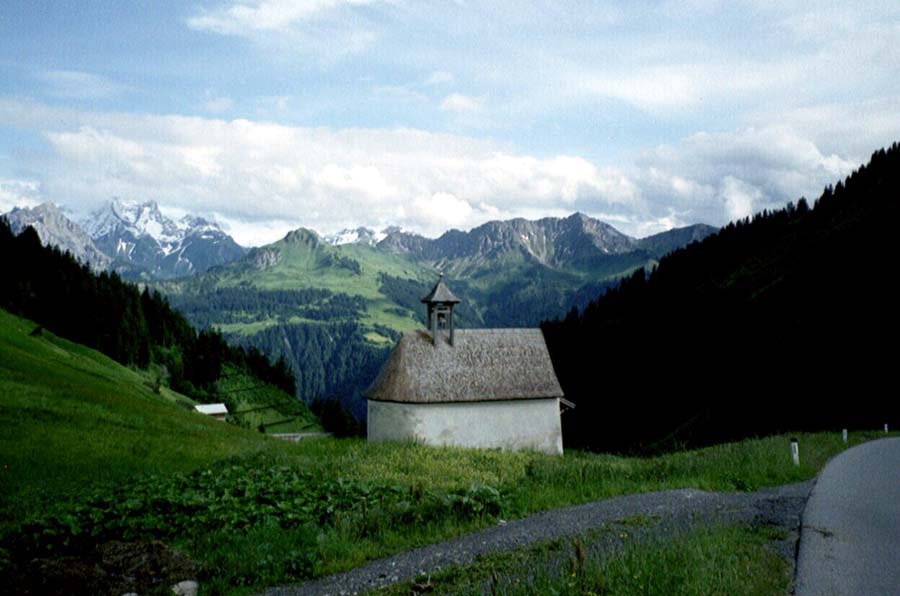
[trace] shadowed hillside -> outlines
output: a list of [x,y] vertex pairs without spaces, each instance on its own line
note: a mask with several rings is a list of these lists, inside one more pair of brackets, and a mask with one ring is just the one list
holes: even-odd
[[897,419],[899,407],[885,396],[885,387],[893,387],[894,341],[900,328],[897,311],[898,291],[891,281],[898,252],[895,239],[900,200],[900,145],[874,153],[869,164],[822,194],[811,209],[804,198],[780,211],[764,212],[729,225],[719,233],[668,255],[648,275],[642,269],[579,312],[573,311],[563,320],[543,324],[553,361],[567,397],[578,404],[577,410],[564,416],[568,445],[598,449],[667,448],[682,443],[705,443],[789,429],[876,427]]

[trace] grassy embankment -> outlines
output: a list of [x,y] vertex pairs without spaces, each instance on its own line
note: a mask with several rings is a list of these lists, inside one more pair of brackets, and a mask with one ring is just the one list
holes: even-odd
[[[238,591],[335,572],[383,556],[489,525],[499,517],[508,519],[551,508],[627,493],[681,487],[715,490],[746,490],[811,478],[828,458],[845,448],[838,434],[801,435],[802,466],[791,466],[787,437],[771,437],[646,459],[569,452],[564,458],[528,453],[428,448],[415,445],[368,445],[362,440],[317,440],[291,445],[268,439],[258,433],[217,422],[178,406],[185,398],[168,392],[154,393],[147,378],[87,349],[45,333],[38,338],[27,335],[34,325],[0,311],[0,457],[2,464],[0,532],[21,540],[0,553],[0,568],[39,551],[64,554],[89,548],[91,544],[114,539],[161,539],[182,549],[202,565],[201,582],[211,591]],[[27,533],[12,530],[27,518],[32,522]],[[862,438],[852,433],[851,445]]]

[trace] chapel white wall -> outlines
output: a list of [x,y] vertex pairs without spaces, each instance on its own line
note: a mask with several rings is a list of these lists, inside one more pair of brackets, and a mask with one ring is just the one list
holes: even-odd
[[528,449],[553,454],[562,454],[562,436],[558,398],[520,400],[416,404],[368,400],[368,441],[411,440],[437,446],[452,446],[517,450]]

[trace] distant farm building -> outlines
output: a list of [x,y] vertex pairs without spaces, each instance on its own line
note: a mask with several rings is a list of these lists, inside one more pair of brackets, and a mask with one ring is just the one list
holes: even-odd
[[208,415],[220,421],[225,421],[228,411],[226,405],[223,403],[214,403],[212,404],[207,404],[195,405],[195,410],[200,413]]
[[422,301],[428,308],[429,329],[407,332],[400,339],[378,377],[365,393],[368,403],[368,441],[413,440],[427,444],[516,450],[527,449],[556,454],[562,454],[561,405],[567,404],[553,368],[541,329],[454,329],[453,308],[459,301],[444,283],[442,278]]

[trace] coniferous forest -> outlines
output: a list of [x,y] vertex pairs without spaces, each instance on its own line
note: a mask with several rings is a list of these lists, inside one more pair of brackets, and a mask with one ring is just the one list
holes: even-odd
[[207,399],[225,364],[230,364],[294,396],[295,390],[294,376],[284,358],[273,363],[257,349],[229,346],[218,331],[211,329],[198,331],[159,294],[124,281],[115,273],[95,273],[68,253],[43,245],[34,229],[29,227],[17,236],[11,230],[7,222],[0,217],[0,253],[11,258],[4,259],[4,271],[0,281],[0,308],[30,319],[60,336],[98,350],[122,364],[142,368],[155,364],[165,371],[167,384],[173,389],[202,400]]
[[566,445],[598,450],[655,451],[685,444],[703,444],[787,430],[882,428],[884,423],[900,424],[900,407],[896,399],[896,343],[900,326],[898,311],[896,227],[900,213],[900,144],[875,153],[869,163],[832,188],[828,187],[811,206],[806,199],[729,224],[717,234],[669,254],[651,271],[640,270],[581,310],[542,325],[563,390],[578,408],[563,415]]

